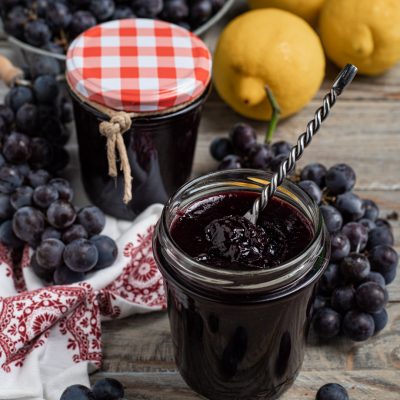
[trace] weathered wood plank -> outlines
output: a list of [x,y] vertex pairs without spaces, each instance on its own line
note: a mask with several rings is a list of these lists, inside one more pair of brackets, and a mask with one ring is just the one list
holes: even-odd
[[[281,397],[282,400],[314,400],[317,390],[326,383],[331,382],[336,382],[345,386],[349,393],[351,399],[364,400],[398,400],[400,391],[400,382],[398,378],[398,371],[392,370],[369,370],[367,374],[366,371],[318,371],[318,373],[306,371],[301,372],[294,384],[292,388]],[[177,372],[166,372],[162,373],[146,373],[112,374],[102,373],[96,376],[94,380],[104,377],[112,377],[120,380],[126,388],[126,398],[138,400],[181,400],[198,399],[202,398],[194,393],[185,383]]]

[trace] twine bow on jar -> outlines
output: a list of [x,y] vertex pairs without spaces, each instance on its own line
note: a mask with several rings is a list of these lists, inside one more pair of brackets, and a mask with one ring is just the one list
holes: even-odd
[[129,203],[132,198],[132,182],[131,169],[126,149],[122,135],[130,129],[132,124],[131,117],[130,115],[124,112],[119,112],[114,114],[109,121],[105,121],[100,124],[99,128],[101,135],[106,136],[107,142],[108,175],[116,178],[118,173],[117,168],[116,154],[118,150],[121,165],[120,167],[124,176],[124,193],[123,200],[125,204]]

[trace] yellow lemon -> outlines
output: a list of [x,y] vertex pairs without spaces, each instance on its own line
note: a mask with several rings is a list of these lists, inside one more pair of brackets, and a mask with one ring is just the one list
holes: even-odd
[[260,120],[270,120],[272,111],[265,90],[266,84],[270,87],[280,106],[283,118],[298,111],[307,104],[317,91],[324,77],[325,61],[323,50],[319,38],[311,27],[302,19],[286,11],[269,8],[250,11],[241,15],[231,22],[225,29],[219,39],[214,56],[214,65],[213,70],[214,84],[221,97],[237,112],[247,117]]
[[282,9],[290,12],[299,16],[304,19],[308,22],[313,25],[317,23],[318,18],[320,10],[324,1],[325,0],[248,0],[249,3],[252,8],[261,8],[272,7]]
[[321,37],[327,56],[341,68],[348,63],[353,63],[359,68],[359,72],[368,75],[376,75],[384,72],[400,60],[400,0],[326,0],[321,12],[319,24]]

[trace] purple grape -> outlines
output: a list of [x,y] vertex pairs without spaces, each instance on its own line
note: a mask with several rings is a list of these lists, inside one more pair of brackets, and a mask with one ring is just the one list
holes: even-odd
[[61,29],[66,29],[69,25],[72,19],[72,16],[70,12],[69,7],[65,4],[61,2],[49,2],[46,8],[46,19],[49,24],[53,29],[57,31]]
[[378,218],[379,214],[379,208],[375,202],[369,199],[365,199],[364,201],[363,199],[364,210],[365,208],[364,218],[368,219],[369,220],[374,221]]
[[371,249],[369,253],[369,259],[371,266],[372,270],[381,273],[387,273],[391,271],[396,269],[399,261],[399,257],[396,251],[392,247],[385,245],[380,245]]
[[40,19],[37,19],[30,21],[26,24],[25,29],[24,35],[26,42],[36,47],[41,47],[48,43],[52,39],[52,34],[48,26],[44,20]]
[[326,186],[330,192],[335,195],[339,195],[352,190],[355,185],[356,180],[356,176],[354,171],[349,165],[345,164],[336,164],[329,169],[326,174],[325,179]]
[[175,23],[185,20],[189,15],[189,8],[187,2],[184,0],[171,0],[164,3],[164,5],[161,16],[165,20]]
[[33,86],[33,90],[35,95],[38,102],[44,104],[54,104],[54,102],[57,98],[59,93],[59,89],[58,84],[56,78],[52,75],[41,75],[34,80]]
[[351,286],[346,286],[342,287],[339,287],[335,289],[332,295],[331,300],[331,305],[333,309],[341,313],[348,311],[355,307],[355,289]]
[[72,270],[78,272],[88,272],[94,268],[98,260],[98,252],[96,246],[87,239],[77,239],[66,246],[64,253],[64,261],[67,266]]
[[24,104],[34,104],[34,98],[32,90],[28,87],[24,86],[13,86],[10,90],[7,95],[6,102],[7,100],[9,106],[15,114]]
[[83,272],[79,272],[73,271],[65,265],[63,264],[55,270],[54,275],[54,284],[59,285],[67,285],[77,283],[85,280],[85,273]]
[[115,11],[112,17],[112,20],[128,19],[135,18],[135,16],[132,10],[129,6],[125,6],[121,5],[122,6],[116,6]]
[[60,178],[55,178],[50,180],[49,184],[55,188],[58,191],[60,200],[63,200],[71,202],[73,199],[74,193],[72,188],[70,184],[66,179]]
[[363,218],[357,222],[364,226],[367,230],[367,232],[369,232],[374,229],[376,228],[376,226],[375,222],[369,219]]
[[22,207],[29,206],[33,205],[32,204],[33,190],[30,186],[22,186],[18,188],[11,194],[10,198],[10,202],[13,208],[16,210]]
[[217,169],[219,170],[223,170],[238,169],[242,167],[241,160],[239,156],[235,155],[229,155],[225,157],[224,158]]
[[54,173],[56,173],[62,170],[68,165],[69,161],[69,155],[65,148],[58,146],[53,146],[53,158],[52,162],[48,167],[48,169]]
[[65,230],[63,234],[62,233],[62,238],[63,242],[67,244],[75,240],[80,239],[86,239],[88,238],[88,234],[86,230],[82,225],[78,224],[74,224]]
[[2,221],[10,219],[13,215],[14,211],[10,201],[10,196],[6,194],[0,193],[0,221]]
[[163,5],[163,0],[132,0],[131,4],[133,12],[137,17],[142,18],[154,18],[162,11]]
[[[276,156],[271,160],[270,167],[271,171],[276,172],[278,172],[283,161],[284,162],[287,158],[287,156],[283,154],[281,154]],[[295,168],[293,167],[288,171],[288,175],[290,175],[295,172]]]
[[370,272],[366,278],[359,283],[362,284],[368,282],[374,282],[381,286],[381,287],[385,289],[386,287],[386,283],[384,278],[382,274],[381,273],[372,271],[373,272]]
[[329,264],[326,270],[322,276],[319,282],[319,292],[324,295],[329,296],[333,291],[339,284],[341,280],[340,275],[339,266],[336,264]]
[[388,322],[388,314],[385,308],[384,308],[379,311],[374,313],[371,313],[371,315],[374,320],[375,327],[374,334],[378,333],[379,332],[384,329]]
[[114,379],[110,378],[103,378],[95,383],[92,388],[93,393],[96,399],[97,400],[119,400],[123,398],[125,394],[123,385],[118,381]]
[[278,142],[274,142],[271,146],[271,151],[273,152],[274,156],[277,156],[282,154],[286,156],[288,156],[292,148],[292,145],[286,141],[276,141]]
[[28,135],[34,134],[36,130],[38,122],[37,108],[34,104],[26,103],[19,108],[16,114],[16,126],[19,131],[27,134]]
[[363,217],[364,213],[364,206],[362,200],[358,196],[351,192],[347,192],[336,197],[335,207],[341,212],[344,221],[356,221]]
[[69,32],[72,38],[74,38],[83,32],[96,25],[97,23],[96,19],[91,12],[84,10],[78,10],[72,15],[72,19],[69,28]]
[[55,58],[42,56],[41,54],[36,57],[31,57],[30,60],[31,74],[33,80],[42,75],[52,75],[56,76],[61,73],[60,64]]
[[327,306],[328,302],[326,298],[320,296],[316,296],[316,297],[313,304],[313,308],[314,312],[315,312],[320,309]]
[[363,311],[371,313],[377,312],[384,308],[387,303],[388,299],[388,295],[387,290],[378,284],[374,282],[367,282],[360,285],[356,290],[355,296],[358,307]]
[[319,186],[314,182],[310,180],[304,180],[299,182],[299,186],[311,197],[316,204],[320,204],[320,203],[322,199],[322,192]]
[[368,238],[368,231],[362,224],[355,222],[350,222],[343,226],[342,230],[342,234],[348,237],[351,247],[351,251],[360,251],[364,250],[367,244]]
[[5,105],[0,105],[0,116],[4,121],[6,123],[7,127],[9,127],[13,124],[15,115],[14,114],[13,110],[9,107]]
[[336,383],[330,383],[323,385],[318,391],[316,396],[316,400],[349,400],[349,398],[348,394],[346,390],[343,386]]
[[210,148],[210,152],[213,158],[218,161],[222,161],[225,157],[233,153],[233,149],[231,141],[227,138],[215,138],[211,143]]
[[52,227],[47,227],[44,231],[41,237],[42,242],[43,241],[47,239],[61,239],[61,232]]
[[105,223],[105,216],[103,212],[99,208],[95,206],[86,206],[81,209],[78,214],[78,221],[86,230],[90,236],[98,234],[104,229]]
[[325,224],[329,233],[335,233],[339,231],[342,227],[343,223],[343,219],[340,213],[335,207],[328,205],[321,205],[320,208],[322,214],[324,219]]
[[68,202],[61,200],[57,200],[51,204],[47,210],[47,219],[50,224],[55,228],[60,229],[64,229],[70,226],[74,223],[77,216],[74,207]]
[[202,24],[210,18],[213,10],[211,1],[209,0],[197,0],[197,1],[193,3],[191,7],[190,6],[189,18],[191,22],[194,26],[198,26]]
[[117,257],[118,253],[118,249],[116,244],[114,240],[107,236],[103,235],[94,235],[90,240],[96,247],[98,251],[98,261],[95,267],[95,270],[98,270],[106,268],[112,265],[115,261]]
[[17,188],[21,186],[23,182],[23,177],[15,166],[9,166],[5,165],[0,168],[0,193],[10,194],[10,193],[14,192]]
[[349,310],[346,314],[343,320],[343,331],[345,335],[354,341],[365,341],[373,335],[375,330],[375,326],[373,317],[369,314],[361,312],[357,310]]
[[17,164],[25,162],[28,160],[31,154],[30,141],[29,137],[23,134],[16,132],[12,132],[6,139],[4,143],[2,151],[5,158],[10,162],[14,164]]
[[350,243],[348,237],[340,233],[338,233],[331,236],[331,260],[332,262],[336,262],[341,260],[345,258],[350,252]]
[[30,266],[35,274],[41,279],[45,281],[50,283],[53,280],[54,270],[52,270],[46,269],[42,267],[37,263],[35,254],[33,254],[32,258],[31,256]]
[[247,163],[250,168],[258,169],[262,169],[266,170],[272,161],[273,155],[268,145],[262,144],[257,143],[249,150],[247,158]]
[[340,265],[340,270],[341,274],[345,279],[349,283],[355,283],[359,282],[368,277],[370,270],[370,264],[367,257],[365,255],[357,253],[351,253],[343,259]]
[[11,220],[7,220],[7,221],[2,222],[0,226],[0,243],[1,243],[8,248],[17,249],[23,247],[24,243],[14,234],[12,226],[12,222]]
[[58,199],[59,195],[58,196],[58,192],[53,186],[49,185],[45,185],[41,186],[38,186],[38,187],[34,189],[33,196],[33,200],[35,204],[36,205],[41,208],[47,208]]
[[375,220],[375,224],[377,228],[385,228],[391,230],[392,230],[392,228],[389,221],[386,220],[381,218],[379,218]]
[[341,317],[339,313],[328,307],[324,307],[317,311],[314,317],[313,322],[313,327],[318,336],[327,339],[332,338],[336,336],[340,333],[341,325]]
[[38,210],[32,207],[27,206],[18,209],[15,213],[13,217],[13,230],[15,234],[18,238],[31,245],[36,245],[40,240],[43,232],[45,228],[45,219],[43,214]]
[[394,243],[394,239],[391,230],[385,227],[378,227],[369,232],[369,234],[367,247],[368,249],[372,249],[375,247],[382,245],[392,246]]
[[115,9],[115,4],[113,0],[91,0],[89,7],[90,12],[94,15],[97,20],[101,22],[107,20],[113,16]]
[[396,277],[397,271],[397,269],[394,269],[388,272],[382,273],[383,278],[384,277],[386,284],[387,285],[388,285],[393,282]]
[[245,155],[256,145],[257,141],[257,135],[254,129],[249,125],[242,123],[238,123],[231,128],[230,134],[230,138],[235,152],[240,155]]
[[18,5],[14,6],[7,15],[6,21],[5,19],[4,24],[5,31],[11,35],[16,37],[19,39],[24,39],[24,28],[28,21],[28,16],[25,9]]
[[49,269],[53,270],[63,264],[63,254],[65,246],[63,242],[57,239],[46,239],[37,247],[36,252],[36,261],[42,268]]
[[52,147],[49,142],[45,139],[40,137],[35,137],[30,140],[31,155],[29,159],[29,164],[34,168],[43,168],[47,167],[53,158],[53,151]]
[[314,163],[306,165],[303,169],[302,169],[300,177],[301,180],[310,180],[316,183],[320,188],[324,188],[325,186],[325,178],[327,171],[326,167],[323,165],[319,163]]
[[34,188],[47,184],[51,177],[49,173],[46,170],[40,169],[36,171],[31,171],[28,175],[28,181],[30,185]]

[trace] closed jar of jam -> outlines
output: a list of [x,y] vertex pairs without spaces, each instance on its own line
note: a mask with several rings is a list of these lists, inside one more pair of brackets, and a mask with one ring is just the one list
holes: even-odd
[[250,170],[232,170],[206,175],[188,183],[175,193],[165,206],[154,236],[153,250],[157,264],[164,277],[172,339],[177,367],[185,381],[195,391],[211,400],[240,399],[276,399],[292,385],[302,365],[317,283],[327,266],[330,252],[329,239],[319,208],[301,188],[286,179],[259,217],[257,227],[241,218],[249,209],[271,175],[265,172]]
[[163,203],[190,177],[199,125],[203,106],[210,90],[211,66],[211,55],[205,44],[197,37],[183,28],[161,21],[142,19],[128,19],[108,22],[89,29],[72,42],[67,55],[66,79],[73,99],[82,179],[88,197],[107,214],[122,219],[131,220],[152,203]]

